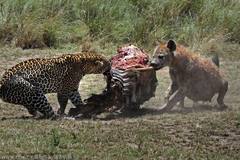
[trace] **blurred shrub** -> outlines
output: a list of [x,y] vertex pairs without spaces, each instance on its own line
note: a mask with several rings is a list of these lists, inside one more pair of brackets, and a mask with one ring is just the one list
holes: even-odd
[[90,39],[96,41],[100,41],[103,43],[111,43],[118,44],[131,42],[146,46],[151,46],[154,41],[172,38],[184,43],[191,45],[216,36],[222,35],[227,41],[240,42],[240,1],[236,0],[194,0],[196,1],[184,0],[179,1],[171,0],[78,0],[37,0],[2,0],[0,3],[0,43],[5,44],[12,44],[24,48],[58,47],[63,44],[73,43],[78,44]]

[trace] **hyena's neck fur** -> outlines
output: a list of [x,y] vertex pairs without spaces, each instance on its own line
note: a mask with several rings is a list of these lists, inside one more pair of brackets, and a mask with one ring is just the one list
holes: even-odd
[[211,61],[207,59],[203,58],[202,59],[199,55],[192,52],[182,46],[178,46],[174,54],[174,56],[170,62],[169,67],[182,72],[188,72],[188,68],[196,67],[200,70],[211,73],[211,74],[216,76],[220,76],[219,68]]
[[169,67],[174,69],[176,70],[185,71],[187,67],[190,62],[190,59],[188,58],[184,55],[180,54],[176,52],[175,51],[174,56],[170,61]]

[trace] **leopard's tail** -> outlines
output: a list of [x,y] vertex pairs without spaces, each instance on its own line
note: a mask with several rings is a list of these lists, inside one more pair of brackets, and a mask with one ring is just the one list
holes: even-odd
[[219,58],[217,54],[216,54],[212,57],[212,61],[218,68],[220,65]]

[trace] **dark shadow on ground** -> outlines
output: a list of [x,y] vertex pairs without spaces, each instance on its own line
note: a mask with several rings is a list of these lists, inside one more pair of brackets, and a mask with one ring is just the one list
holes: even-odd
[[[79,116],[74,117],[66,116],[62,116],[51,120],[59,120],[63,119],[74,118],[77,120],[97,119],[104,120],[111,120],[121,118],[136,118],[141,117],[147,115],[154,116],[164,114],[185,114],[201,112],[209,112],[207,111],[215,112],[224,111],[216,106],[215,106],[207,104],[199,104],[192,107],[187,107],[181,108],[177,106],[176,106],[170,111],[163,111],[159,109],[156,107],[143,108],[136,110],[125,110],[124,112],[120,113],[106,113],[106,115],[98,117],[98,115],[91,117],[77,117]],[[34,117],[32,116],[20,116],[18,117],[0,117],[0,121],[11,120],[18,120],[20,119],[25,120],[29,119],[36,120],[42,120],[44,119]]]
[[[181,108],[177,106],[175,106],[172,110],[168,111],[163,111],[157,108],[158,107],[146,108],[142,108],[138,110],[129,110],[122,113],[118,115],[111,117],[118,118],[135,118],[147,115],[151,115],[153,116],[167,113],[168,114],[177,114],[175,113],[181,114],[185,114],[201,112],[209,112],[207,111],[216,112],[223,111],[223,109],[221,109],[216,106],[211,105],[207,104],[199,104],[192,107],[187,107]],[[107,117],[106,119],[108,119]]]
[[24,119],[22,120],[27,119],[37,119],[32,116],[20,116],[16,117],[12,116],[13,117],[0,117],[0,121],[11,120],[17,120]]

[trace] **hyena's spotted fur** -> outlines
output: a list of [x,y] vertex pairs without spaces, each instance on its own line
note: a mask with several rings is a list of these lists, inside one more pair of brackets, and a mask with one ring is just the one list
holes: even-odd
[[166,98],[167,103],[162,106],[162,110],[169,110],[173,108],[179,101],[182,107],[184,104],[184,98],[187,97],[195,102],[200,101],[211,101],[213,96],[218,93],[217,101],[221,109],[226,108],[223,100],[226,93],[228,89],[228,81],[224,80],[218,68],[219,62],[217,57],[214,58],[213,61],[203,58],[202,58],[197,55],[192,53],[184,47],[176,44],[173,40],[169,40],[167,44],[159,44],[155,49],[153,59],[151,62],[151,66],[153,66],[157,70],[169,65],[169,72],[172,82],[169,88],[169,91]]

